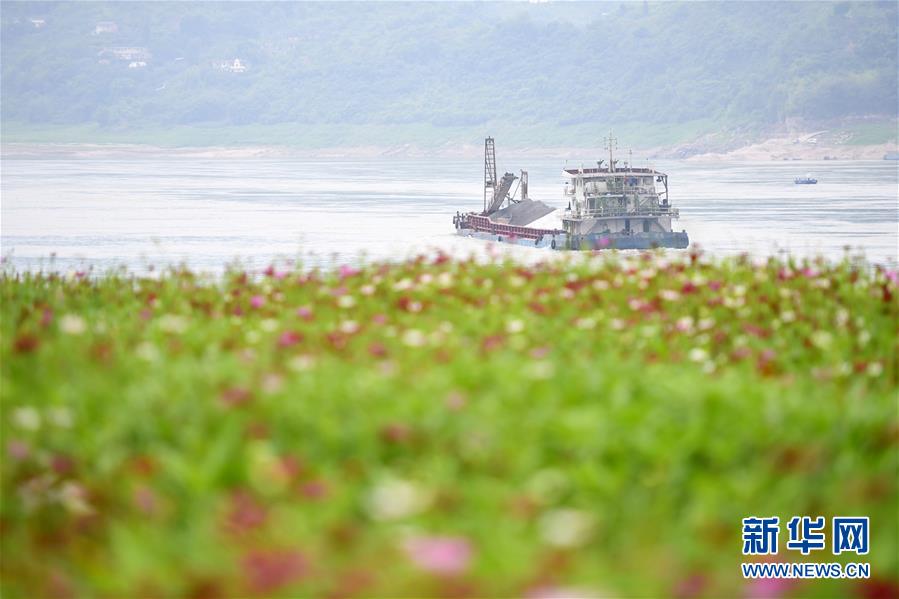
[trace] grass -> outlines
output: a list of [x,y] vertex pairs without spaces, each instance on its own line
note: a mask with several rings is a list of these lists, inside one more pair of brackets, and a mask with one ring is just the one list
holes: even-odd
[[[429,596],[870,596],[899,590],[896,326],[899,307],[896,273],[853,263],[710,260],[694,255],[605,256],[528,266],[435,257],[328,272],[232,270],[214,279],[181,269],[144,277],[119,273],[58,275],[8,272],[2,277],[2,508],[2,593],[4,597]],[[872,552],[865,557],[786,551],[784,525],[778,561],[870,561],[871,580],[747,583],[740,574],[741,550],[741,519],[751,515],[870,516]]]

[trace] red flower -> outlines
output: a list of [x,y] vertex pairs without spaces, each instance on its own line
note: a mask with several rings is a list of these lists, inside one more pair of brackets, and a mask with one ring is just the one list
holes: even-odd
[[300,494],[304,497],[311,500],[317,500],[322,499],[328,495],[328,486],[324,481],[316,479],[305,482],[301,485],[299,489]]
[[267,518],[267,512],[264,506],[257,501],[251,494],[245,491],[238,491],[232,495],[229,508],[226,517],[226,526],[232,533],[241,534],[260,527],[264,524]]
[[681,288],[681,293],[687,295],[685,294],[690,294],[696,292],[698,288],[690,281],[686,281]]
[[243,557],[242,564],[244,575],[251,590],[256,593],[263,594],[269,594],[288,585],[304,576],[308,570],[308,564],[304,555],[294,550],[267,549],[250,551]]
[[39,346],[40,342],[38,338],[29,334],[23,334],[16,338],[14,345],[15,352],[20,353],[29,353],[36,350]]
[[484,338],[482,342],[482,348],[486,351],[491,351],[500,348],[503,344],[505,338],[501,335],[492,335]]
[[295,331],[284,331],[280,336],[278,342],[278,346],[283,348],[292,346],[302,341],[304,336],[300,333]]
[[248,389],[241,387],[231,387],[222,391],[220,398],[221,400],[226,406],[233,407],[239,406],[252,400],[252,394]]

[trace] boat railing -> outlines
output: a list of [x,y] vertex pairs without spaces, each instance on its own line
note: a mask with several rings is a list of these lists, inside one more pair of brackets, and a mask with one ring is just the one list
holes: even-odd
[[622,208],[606,208],[602,207],[583,211],[581,213],[584,217],[601,218],[626,217],[647,217],[670,216],[673,218],[679,218],[679,210],[669,206],[660,206],[648,208],[639,208],[635,210],[629,210]]
[[472,213],[460,215],[458,225],[462,228],[513,238],[521,238],[539,240],[546,236],[552,237],[563,234],[564,230],[554,229],[542,229],[498,223],[491,220],[486,216]]

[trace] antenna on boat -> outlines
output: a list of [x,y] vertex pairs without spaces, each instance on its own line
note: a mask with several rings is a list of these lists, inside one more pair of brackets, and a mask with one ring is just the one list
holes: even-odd
[[610,129],[608,137],[604,139],[605,143],[605,147],[609,152],[609,171],[610,173],[614,171],[613,153],[613,149],[617,149],[617,139],[613,137],[612,130]]

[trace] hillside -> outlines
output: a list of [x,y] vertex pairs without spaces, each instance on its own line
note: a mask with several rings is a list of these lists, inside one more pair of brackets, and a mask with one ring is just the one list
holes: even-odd
[[[494,3],[335,4],[297,3],[2,3],[2,119],[5,141],[132,141],[172,145],[278,143],[311,146],[470,143],[489,131],[511,144],[594,145],[612,124],[644,146],[677,143],[724,131],[723,146],[750,142],[775,130],[865,118],[881,124],[895,118],[897,102],[897,3],[678,3],[516,4]],[[894,126],[881,127],[871,144],[895,138]]]

